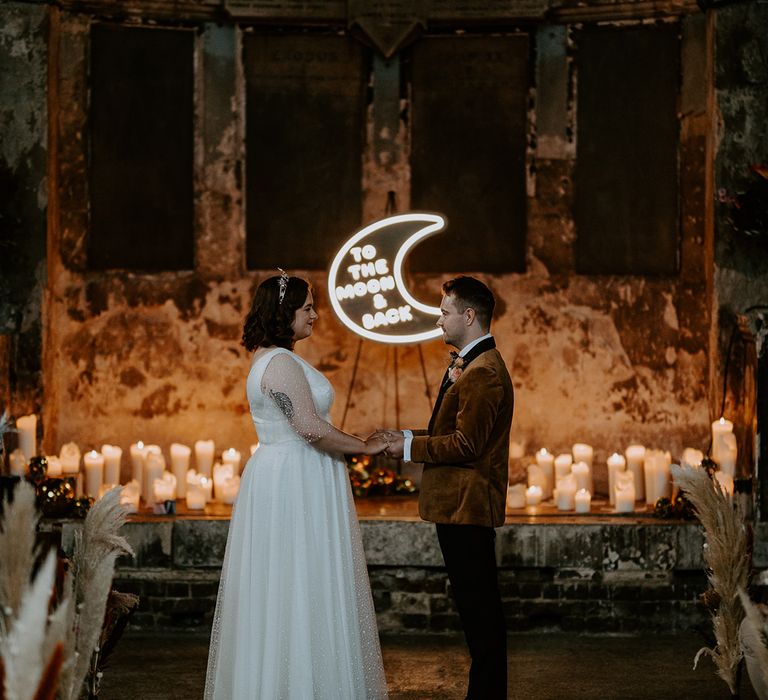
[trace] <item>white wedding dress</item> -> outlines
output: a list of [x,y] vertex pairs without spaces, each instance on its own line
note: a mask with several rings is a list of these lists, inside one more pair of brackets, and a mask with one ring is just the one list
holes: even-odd
[[325,377],[294,353],[277,347],[255,359],[247,379],[247,394],[260,445],[246,464],[229,531],[211,637],[205,692],[205,700],[379,700],[387,697],[379,640],[360,532],[345,463],[340,455],[320,451],[312,443],[332,430],[328,416],[334,391]]

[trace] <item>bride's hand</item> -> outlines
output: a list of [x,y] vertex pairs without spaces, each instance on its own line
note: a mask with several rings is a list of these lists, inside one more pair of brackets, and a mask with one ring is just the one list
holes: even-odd
[[365,440],[365,454],[370,455],[375,455],[380,453],[387,449],[390,445],[390,441],[383,433],[378,432],[374,433]]

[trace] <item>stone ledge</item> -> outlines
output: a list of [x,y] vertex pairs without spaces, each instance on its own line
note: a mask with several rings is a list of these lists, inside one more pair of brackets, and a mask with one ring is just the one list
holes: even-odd
[[[521,519],[519,523],[507,524],[497,530],[497,555],[501,568],[549,568],[610,572],[644,572],[649,575],[655,572],[702,569],[703,532],[697,523],[671,523],[654,520],[617,520],[573,523],[555,520],[542,522]],[[133,559],[123,557],[118,562],[118,570],[217,569],[222,565],[229,522],[225,520],[155,519],[127,523],[122,532],[137,554]],[[364,546],[369,566],[394,567],[443,567],[443,562],[433,524],[419,521],[362,520],[360,524]],[[71,553],[75,530],[81,526],[79,522],[65,521],[62,525],[62,547]],[[763,540],[756,543],[756,565],[768,559],[768,548]]]
[[[582,630],[617,633],[687,629],[707,622],[707,612],[698,600],[707,585],[702,559],[703,532],[696,523],[672,523],[649,518],[578,518],[516,517],[499,529],[496,544],[500,566],[499,579],[506,620],[511,630]],[[120,559],[115,575],[114,588],[140,596],[140,606],[131,620],[132,628],[208,630],[212,622],[229,521],[216,516],[205,518],[149,518],[129,521],[123,532],[136,551],[136,559]],[[401,633],[458,631],[460,626],[433,525],[419,520],[361,519],[360,524],[379,627],[384,632]],[[70,551],[80,522],[60,522],[65,550]]]

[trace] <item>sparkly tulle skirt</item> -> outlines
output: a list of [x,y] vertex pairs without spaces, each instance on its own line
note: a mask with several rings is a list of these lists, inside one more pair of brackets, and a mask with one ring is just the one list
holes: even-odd
[[298,439],[259,447],[246,466],[230,526],[212,632],[205,692],[205,700],[300,700],[309,699],[348,700],[387,698],[378,634],[359,527],[344,462]]

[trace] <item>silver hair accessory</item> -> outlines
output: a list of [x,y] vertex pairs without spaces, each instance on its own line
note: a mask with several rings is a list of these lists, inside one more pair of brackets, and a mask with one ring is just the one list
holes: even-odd
[[281,273],[278,281],[279,287],[279,304],[282,304],[287,288],[289,280],[289,276],[283,269],[278,267],[279,272]]

